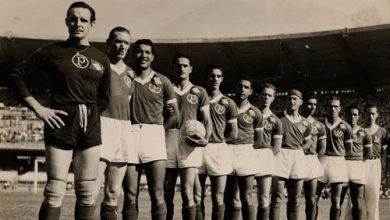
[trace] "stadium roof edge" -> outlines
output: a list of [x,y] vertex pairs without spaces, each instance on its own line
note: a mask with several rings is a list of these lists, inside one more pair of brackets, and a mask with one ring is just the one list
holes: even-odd
[[[170,39],[157,39],[149,38],[155,43],[203,43],[229,42],[257,41],[261,41],[283,39],[290,39],[301,38],[322,36],[326,35],[339,34],[348,34],[369,31],[373,31],[383,29],[390,29],[390,24],[379,24],[381,25],[368,26],[355,28],[351,28],[345,27],[342,29],[336,29],[324,31],[308,32],[302,33],[284,34],[261,36],[235,37],[229,38],[204,38]],[[3,37],[11,39],[14,38],[26,39],[47,40],[62,40],[65,38],[58,36],[50,38],[42,38],[35,36],[13,35],[13,33],[3,34],[2,36],[0,33],[0,37]],[[105,42],[105,38],[93,38],[89,39],[93,42]],[[137,40],[136,38],[131,41]]]

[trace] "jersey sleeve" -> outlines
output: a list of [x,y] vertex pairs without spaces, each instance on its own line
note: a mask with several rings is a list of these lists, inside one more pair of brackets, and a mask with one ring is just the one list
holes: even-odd
[[259,111],[261,110],[255,109],[254,110],[255,114],[254,121],[254,126],[255,130],[257,130],[261,129],[263,122],[263,116],[261,112]]
[[305,119],[304,119],[307,123],[307,128],[304,134],[304,137],[306,140],[311,139],[312,135],[311,137],[312,124],[308,121]]
[[236,105],[232,100],[228,99],[229,101],[227,108],[226,114],[226,118],[227,122],[235,122],[237,119],[238,113],[238,109]]
[[353,141],[353,134],[351,126],[346,124],[346,128],[344,134],[344,142],[352,143]]
[[284,134],[284,131],[282,123],[279,118],[275,118],[274,117],[275,121],[273,128],[272,133],[273,138],[282,138]]
[[31,94],[27,86],[26,81],[29,77],[33,74],[38,76],[43,70],[44,66],[45,67],[49,65],[45,62],[47,61],[47,57],[43,50],[43,48],[39,48],[25,60],[21,62],[13,69],[9,75],[10,80],[12,85],[16,91],[23,98],[27,98],[25,97],[31,96]]
[[200,111],[204,111],[209,109],[209,99],[207,93],[204,89],[200,89],[199,106]]
[[385,129],[383,129],[383,134],[381,138],[381,140],[382,148],[386,150],[386,149],[388,146],[388,142],[389,142],[388,138],[389,138]]
[[372,139],[371,135],[370,135],[365,131],[363,131],[365,136],[364,137],[363,142],[363,146],[366,147],[372,147]]
[[176,102],[176,98],[174,92],[173,86],[169,79],[164,79],[163,84],[163,96],[165,104],[170,104]]
[[110,95],[110,88],[111,74],[110,65],[108,59],[107,59],[104,65],[104,71],[102,77],[99,82],[97,97],[97,103],[100,114],[101,113],[106,109],[109,103]]
[[[327,138],[326,135],[326,129],[324,124],[319,122],[318,121],[320,128],[318,130],[318,140],[326,139]],[[312,126],[314,126],[313,124]]]

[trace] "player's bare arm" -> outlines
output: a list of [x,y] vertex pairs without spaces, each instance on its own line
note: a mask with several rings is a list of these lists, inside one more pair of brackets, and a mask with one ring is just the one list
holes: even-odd
[[282,145],[282,140],[281,136],[280,138],[274,138],[276,137],[272,138],[272,150],[274,154],[275,155],[279,153]]
[[326,149],[326,139],[320,139],[322,140],[318,140],[317,145],[317,150],[318,156],[322,156],[325,155]]
[[178,121],[180,117],[180,115],[178,107],[177,102],[170,102],[172,103],[167,103],[166,105],[169,113],[168,118],[165,122],[164,125],[164,129],[166,130],[173,127]]
[[227,124],[226,123],[225,136],[226,142],[228,142],[237,138],[238,134],[238,131],[237,120],[235,119],[231,120],[229,120]]

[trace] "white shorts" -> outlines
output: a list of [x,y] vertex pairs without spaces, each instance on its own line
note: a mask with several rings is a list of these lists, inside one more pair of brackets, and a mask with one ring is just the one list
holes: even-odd
[[149,124],[132,124],[135,139],[134,144],[138,153],[138,160],[136,164],[140,164],[160,160],[167,160],[167,154],[165,142],[165,133],[163,125]]
[[226,143],[209,143],[207,146],[202,149],[202,164],[198,169],[198,173],[201,174],[207,174],[211,176],[217,176],[226,175],[230,174],[233,170],[232,166],[232,162],[229,149]]
[[325,183],[333,183],[344,182],[348,182],[348,176],[347,165],[344,157],[342,156],[323,156],[319,158],[321,164],[324,171],[324,175],[318,179],[322,182]]
[[228,148],[229,148],[231,154],[233,171],[229,175],[244,176],[253,175],[256,173],[257,167],[256,158],[254,153],[253,144],[237,144],[239,145],[228,144]]
[[361,160],[346,160],[347,167],[348,173],[348,177],[349,181],[359,184],[365,184],[366,182],[366,167],[363,161]]
[[285,149],[283,147],[279,153],[275,155],[275,165],[274,176],[276,176],[288,179],[303,179],[307,176],[306,165],[306,158],[304,154],[303,150],[297,150]]
[[254,149],[255,154],[257,163],[257,170],[255,175],[256,177],[273,175],[274,171],[275,164],[275,160],[273,152],[271,148],[262,148],[260,149]]
[[129,161],[135,162],[138,161],[138,155],[135,148],[134,143],[134,137],[131,122],[129,121],[120,120],[106,117],[101,117],[101,131],[102,145],[100,145],[100,158],[110,162],[126,163]]
[[183,141],[180,136],[180,130],[176,129],[170,129],[165,132],[166,143],[167,149],[167,168],[178,168],[199,167],[202,162],[202,147],[194,147],[190,146]]
[[307,177],[306,175],[305,181],[306,181],[318,178],[323,176],[324,174],[324,172],[317,155],[306,155],[306,161]]

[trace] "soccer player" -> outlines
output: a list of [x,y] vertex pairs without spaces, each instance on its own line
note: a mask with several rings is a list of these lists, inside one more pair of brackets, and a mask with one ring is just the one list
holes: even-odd
[[341,192],[344,183],[348,182],[348,176],[347,165],[344,157],[345,155],[346,149],[351,149],[353,139],[351,126],[340,118],[339,114],[341,110],[341,103],[339,97],[333,96],[327,100],[326,109],[327,115],[325,119],[325,125],[327,138],[325,155],[319,158],[324,171],[324,176],[320,177],[317,188],[317,205],[316,212],[318,212],[318,203],[322,190],[327,183],[330,183],[331,191],[331,198],[330,219],[339,220],[341,211],[340,202]]
[[362,213],[363,209],[364,186],[366,182],[366,178],[365,165],[363,160],[371,157],[372,142],[371,137],[363,128],[359,126],[358,122],[359,120],[360,112],[357,106],[352,104],[347,107],[345,111],[346,121],[350,124],[352,128],[353,140],[352,149],[346,149],[346,154],[345,158],[347,163],[348,177],[349,181],[347,186],[343,187],[341,198],[341,208],[349,185],[351,202],[352,202],[352,217],[354,220],[358,220],[363,218]]
[[382,155],[387,148],[386,135],[386,130],[382,127],[377,124],[377,118],[379,117],[378,108],[377,104],[369,104],[364,107],[365,121],[365,129],[372,138],[372,157],[364,161],[366,167],[367,181],[365,187],[365,203],[367,211],[366,216],[367,220],[379,220],[379,199],[380,193],[381,175],[381,171],[382,167],[381,160]]
[[[139,39],[134,44],[133,53],[135,60],[135,76],[133,84],[134,90],[131,100],[131,109],[130,113],[133,130],[135,149],[137,153],[138,161],[133,164],[139,163],[139,167],[145,170],[151,202],[151,213],[152,219],[166,219],[166,205],[164,199],[164,184],[167,154],[165,142],[165,130],[174,127],[178,120],[179,114],[176,98],[174,94],[173,87],[169,79],[163,75],[154,71],[151,67],[154,57],[154,50],[152,41],[148,39]],[[122,213],[123,219],[136,219],[138,214],[137,207],[137,202],[139,175],[137,166],[128,166],[123,186],[124,192],[124,206]],[[163,109],[168,106],[174,111],[164,119],[163,114]]]
[[[261,133],[262,115],[260,111],[249,102],[248,98],[253,93],[252,84],[250,80],[243,78],[238,81],[235,89],[236,91],[236,95],[234,100],[238,108],[237,124],[238,124],[238,138],[227,142],[230,149],[232,158],[233,172],[227,176],[227,183],[224,196],[226,209],[225,210],[225,219],[230,219],[235,220],[239,219],[240,210],[242,209],[242,218],[244,220],[256,218],[256,211],[252,201],[252,192],[254,179],[254,175],[257,171],[258,166],[255,155],[254,144],[259,145],[260,141]],[[241,200],[242,202],[242,208],[241,207]]]
[[287,219],[298,219],[299,213],[299,197],[301,194],[303,184],[303,180],[307,174],[305,166],[306,164],[306,159],[303,150],[310,143],[311,135],[311,125],[306,119],[299,114],[299,107],[303,104],[301,92],[295,89],[288,90],[287,101],[287,109],[279,115],[283,128],[283,133],[282,146],[279,153],[275,155],[275,169],[272,186],[272,193],[270,209],[270,219],[279,219],[281,202],[284,196],[284,186],[286,185],[288,194],[287,211]]
[[306,204],[305,211],[306,215],[306,219],[311,220],[315,220],[316,208],[316,195],[317,181],[319,177],[323,176],[323,170],[318,158],[324,155],[326,148],[326,136],[325,125],[314,118],[317,106],[317,98],[313,95],[309,95],[305,100],[303,111],[303,115],[311,124],[311,141],[310,145],[306,148],[304,150],[306,157],[307,162],[306,166],[307,172],[308,170],[307,176],[304,181],[304,191]]
[[269,83],[265,83],[260,86],[259,107],[262,113],[263,117],[261,128],[261,132],[260,143],[254,145],[256,158],[258,163],[257,167],[258,169],[255,177],[257,184],[257,196],[258,200],[257,219],[262,220],[269,220],[269,215],[270,195],[271,189],[272,177],[274,170],[274,155],[279,154],[282,145],[283,129],[281,121],[270,109],[271,105],[275,99],[276,93],[276,87]]
[[104,197],[100,211],[100,216],[102,220],[106,220],[117,219],[117,211],[118,201],[122,188],[122,183],[126,170],[127,164],[131,158],[137,156],[132,148],[134,140],[131,137],[130,108],[130,100],[132,93],[132,82],[134,78],[134,73],[132,69],[126,65],[123,61],[130,46],[130,31],[123,27],[115,27],[110,31],[109,36],[106,42],[109,48],[108,53],[110,61],[111,79],[111,94],[109,104],[107,108],[101,115],[101,121],[102,143],[100,147],[100,154],[99,175],[97,181],[96,199],[102,183],[104,182]]
[[[197,167],[201,166],[202,158],[202,152],[200,146],[205,146],[208,142],[209,137],[211,134],[212,126],[210,117],[209,102],[207,93],[204,88],[192,84],[189,79],[192,72],[191,57],[188,55],[180,53],[173,56],[173,68],[175,80],[174,90],[179,107],[180,117],[180,122],[173,128],[166,131],[167,153],[167,166],[165,182],[165,200],[167,204],[167,219],[172,219],[174,214],[174,206],[173,202],[175,191],[177,176],[180,175],[181,192],[183,201],[182,214],[182,218],[187,220],[195,219],[196,215],[196,208],[194,198],[194,184],[197,173]],[[180,135],[180,129],[187,120],[197,120],[202,121],[206,129],[206,136],[190,141],[194,141],[197,143],[187,143]]]
[[220,90],[220,86],[223,81],[223,71],[221,66],[217,64],[210,64],[205,69],[207,89],[210,100],[210,112],[212,124],[213,125],[211,134],[208,145],[203,150],[202,166],[198,168],[199,178],[195,184],[195,200],[198,206],[197,208],[201,207],[204,217],[204,206],[205,184],[207,176],[209,174],[212,190],[211,194],[212,200],[212,220],[223,220],[225,208],[224,203],[224,193],[226,185],[226,176],[232,172],[232,166],[230,153],[228,148],[226,142],[237,138],[238,133],[237,124],[237,107],[231,99],[223,95]]
[[[12,81],[27,104],[45,124],[44,133],[47,180],[44,191],[44,200],[39,212],[39,219],[59,219],[62,201],[65,194],[67,178],[69,167],[73,159],[76,198],[75,219],[93,219],[95,207],[94,194],[99,162],[99,147],[101,143],[100,128],[100,113],[104,111],[108,104],[110,92],[110,71],[109,60],[105,54],[91,46],[88,39],[89,32],[95,24],[95,11],[91,6],[83,2],[75,2],[70,5],[66,14],[65,22],[68,29],[69,37],[65,42],[57,42],[38,49],[25,61],[19,64],[10,75]],[[51,92],[50,101],[50,107],[42,106],[30,93],[25,82],[31,76],[48,79]]]

